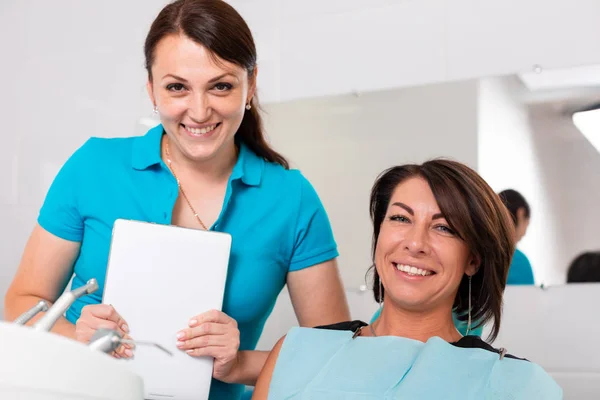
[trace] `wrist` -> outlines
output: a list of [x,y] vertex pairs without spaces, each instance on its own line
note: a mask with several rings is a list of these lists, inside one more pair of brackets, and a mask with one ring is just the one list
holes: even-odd
[[231,384],[241,383],[242,377],[242,373],[244,356],[243,351],[237,351],[235,358],[232,362],[232,366],[230,370],[227,375],[222,377],[221,381]]

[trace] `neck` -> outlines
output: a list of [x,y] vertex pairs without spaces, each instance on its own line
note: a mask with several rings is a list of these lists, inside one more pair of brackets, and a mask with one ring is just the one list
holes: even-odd
[[[234,142],[231,140],[231,145],[223,148],[211,158],[206,160],[200,161],[190,159],[184,155],[169,137],[165,133],[162,140],[163,155],[165,156],[165,163],[167,158],[171,159],[172,163],[171,167],[176,170],[176,174],[191,177],[196,181],[202,181],[212,183],[216,183],[228,180],[235,165],[238,157],[238,152]],[[166,155],[168,149],[168,156]]]
[[448,342],[455,342],[462,337],[455,327],[452,317],[452,311],[451,307],[439,307],[435,310],[419,311],[412,311],[401,308],[395,305],[390,301],[385,302],[381,315],[375,322],[373,326],[378,336],[399,336],[425,342],[432,337],[437,336]]

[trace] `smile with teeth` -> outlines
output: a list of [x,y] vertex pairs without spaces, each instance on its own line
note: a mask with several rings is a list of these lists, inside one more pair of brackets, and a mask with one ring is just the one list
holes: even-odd
[[400,271],[407,273],[408,275],[419,276],[428,276],[434,274],[432,271],[421,269],[413,266],[401,264],[394,264],[395,268]]
[[207,126],[203,128],[192,128],[185,125],[182,126],[190,133],[197,136],[206,134],[210,132],[216,128],[219,124],[219,123],[213,125]]

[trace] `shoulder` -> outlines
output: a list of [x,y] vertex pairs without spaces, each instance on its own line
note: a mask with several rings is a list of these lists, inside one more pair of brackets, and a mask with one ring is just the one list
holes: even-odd
[[123,138],[109,138],[91,137],[81,146],[77,149],[71,157],[71,160],[88,164],[92,162],[105,161],[127,155],[130,157],[132,146],[136,139],[135,137]]
[[518,249],[516,249],[514,254],[513,257],[513,262],[516,263],[524,264],[529,265],[530,263],[528,258],[523,252]]
[[131,154],[131,150],[135,143],[143,137],[106,138],[92,137],[82,146],[88,153],[100,156],[114,156],[125,152],[129,155]]
[[500,357],[502,354],[504,358],[517,359],[515,360],[529,361],[525,359],[517,357],[511,354],[506,353],[506,350],[502,348],[497,349],[492,346],[488,343],[484,341],[478,336],[469,335],[463,337],[458,341],[451,344],[461,348],[477,348],[485,350],[490,352],[497,353]]
[[[89,178],[88,173],[95,171],[101,171],[106,169],[106,165],[113,164],[115,159],[122,159],[126,148],[131,149],[132,138],[126,139],[110,139],[93,137],[88,139],[72,153],[62,166],[60,172],[62,175],[74,178],[80,176]],[[112,162],[108,163],[109,159]]]
[[278,185],[280,189],[299,191],[310,189],[312,189],[312,185],[308,180],[301,172],[300,170],[294,169],[287,169],[279,164],[269,162],[265,162],[264,165],[263,177],[264,181],[267,185]]
[[320,198],[310,181],[298,169],[285,169],[282,165],[265,162],[265,166],[261,185],[265,192],[271,194],[273,198],[280,198],[282,195],[286,204],[300,212],[307,212],[311,213],[322,208],[323,206]]

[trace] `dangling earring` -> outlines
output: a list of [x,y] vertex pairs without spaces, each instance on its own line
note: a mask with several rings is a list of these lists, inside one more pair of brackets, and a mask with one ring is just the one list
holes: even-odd
[[153,108],[153,112],[154,114],[158,114],[158,107],[155,105]]
[[469,276],[469,283],[468,312],[468,322],[467,326],[466,335],[464,336],[468,336],[470,332],[471,328],[472,319],[471,318],[471,311],[472,305],[471,301],[472,293],[472,276]]
[[245,107],[246,110],[250,110],[252,108],[251,104],[248,103]]
[[383,290],[381,278],[379,275],[379,306],[380,312],[382,311],[383,303]]

